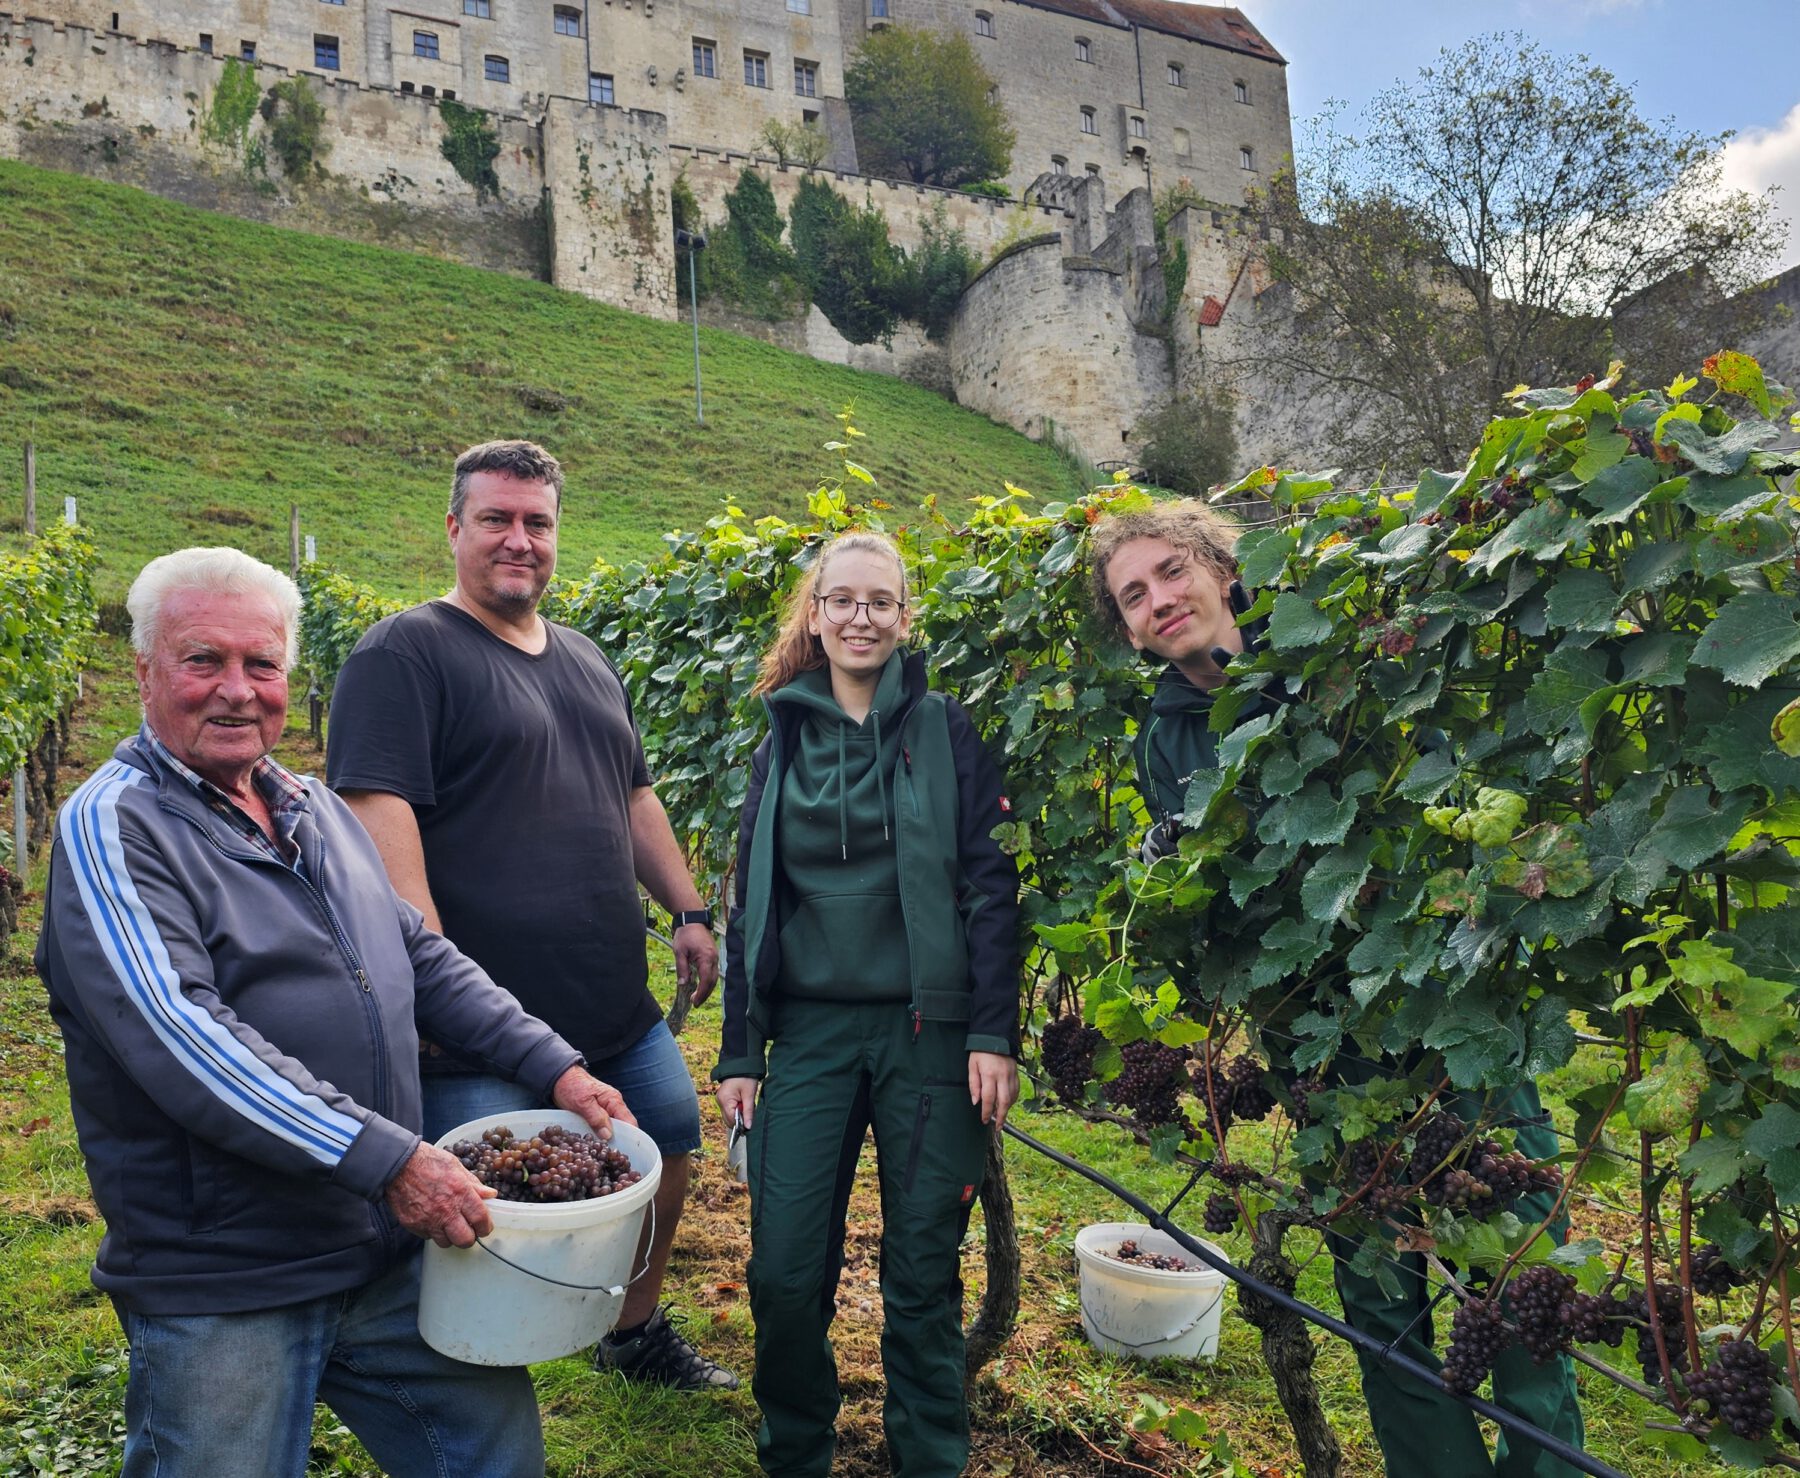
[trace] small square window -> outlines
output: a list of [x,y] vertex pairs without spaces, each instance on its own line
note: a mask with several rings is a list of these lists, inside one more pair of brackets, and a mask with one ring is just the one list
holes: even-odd
[[786,0],[786,9],[790,12],[805,15],[811,15],[811,0]]
[[1092,63],[1092,50],[1090,41],[1084,38],[1077,38],[1074,43],[1077,62]]
[[345,0],[321,0],[321,3],[341,6],[345,4]]
[[338,38],[333,36],[314,35],[315,66],[322,70],[337,71],[340,67],[340,51]]
[[870,0],[869,14],[872,19],[886,19],[889,15],[889,0]]
[[1092,135],[1097,134],[1096,111],[1090,107],[1082,107],[1080,111],[1080,125],[1082,133]]
[[580,11],[571,6],[554,6],[553,15],[553,28],[555,34],[575,37],[581,36],[582,32],[581,28],[582,16]]
[[1167,80],[1169,85],[1176,87],[1185,87],[1184,71],[1181,65],[1172,62],[1167,65]]
[[975,31],[978,36],[992,38],[996,35],[993,17],[990,13],[977,11],[975,15]]
[[499,83],[510,83],[510,61],[504,56],[489,54],[484,57],[484,76],[487,81]]
[[769,85],[768,78],[768,58],[766,54],[747,51],[743,54],[744,81],[746,86],[766,89]]
[[199,50],[204,54],[213,54],[213,36],[208,33],[200,33],[199,38]]
[[420,96],[427,98],[432,98],[435,94],[435,88],[430,85],[425,85],[419,89]]
[[442,98],[445,100],[455,101],[457,94],[453,89],[445,88],[442,92]]
[[439,39],[436,33],[425,31],[413,31],[413,55],[418,58],[434,60],[440,59]]
[[693,64],[693,71],[696,77],[716,78],[716,54],[714,42],[696,39],[692,42]]
[[1240,168],[1247,171],[1255,169],[1254,151],[1248,147],[1241,147],[1239,152]]
[[1248,84],[1242,80],[1238,80],[1233,83],[1235,101],[1241,104],[1248,104],[1250,100],[1250,94]]
[[615,104],[614,80],[611,75],[594,73],[589,76],[588,94],[589,102],[610,106]]
[[474,17],[487,19],[492,17],[491,0],[463,0],[462,10],[465,15]]
[[1131,133],[1133,137],[1141,139],[1147,137],[1146,119],[1134,115],[1131,119]]
[[240,43],[240,59],[245,62],[254,63],[257,58],[257,51],[256,42],[252,40],[245,40]]
[[818,110],[810,109],[803,109],[802,116],[802,122],[806,125],[815,125],[819,122],[821,115]]
[[416,92],[415,84],[407,80],[402,80],[399,85],[400,92],[404,95],[410,95]]
[[817,64],[812,62],[796,59],[794,63],[794,83],[797,96],[812,98],[817,96]]

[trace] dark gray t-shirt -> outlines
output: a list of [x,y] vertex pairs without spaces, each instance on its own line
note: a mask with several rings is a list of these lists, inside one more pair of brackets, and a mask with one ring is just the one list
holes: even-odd
[[545,651],[531,655],[494,636],[477,619],[443,601],[432,601],[377,623],[364,635],[338,676],[330,712],[327,776],[332,789],[388,792],[411,802],[419,823],[429,884],[446,935],[517,999],[596,1063],[633,1045],[662,1015],[647,987],[646,937],[629,832],[628,797],[651,783],[626,691],[614,667],[586,636],[549,622]]

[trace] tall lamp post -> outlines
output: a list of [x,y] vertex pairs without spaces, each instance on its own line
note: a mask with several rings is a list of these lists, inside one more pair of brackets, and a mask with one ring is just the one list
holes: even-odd
[[689,260],[690,302],[693,327],[694,371],[696,402],[696,419],[698,424],[704,424],[699,340],[695,259],[698,253],[706,248],[706,237],[701,233],[678,228],[675,233],[675,243],[678,251],[686,251]]

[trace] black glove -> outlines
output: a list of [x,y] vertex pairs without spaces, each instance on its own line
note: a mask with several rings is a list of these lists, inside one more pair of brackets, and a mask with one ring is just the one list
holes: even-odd
[[1173,817],[1167,817],[1153,825],[1146,833],[1139,847],[1140,859],[1148,865],[1177,852],[1181,830],[1178,820]]

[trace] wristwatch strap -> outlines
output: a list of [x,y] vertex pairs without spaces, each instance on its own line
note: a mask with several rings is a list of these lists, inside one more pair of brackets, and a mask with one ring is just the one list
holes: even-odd
[[710,929],[712,925],[711,909],[703,908],[678,911],[672,915],[672,927],[677,929],[693,924],[700,924]]

